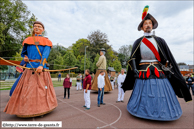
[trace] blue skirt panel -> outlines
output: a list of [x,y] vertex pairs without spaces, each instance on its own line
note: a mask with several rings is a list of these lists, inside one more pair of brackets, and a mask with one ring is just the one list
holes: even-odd
[[13,85],[10,91],[10,96],[12,96],[12,94],[14,91],[21,77],[23,73],[20,73],[19,77],[17,79]]
[[182,114],[182,111],[180,105],[178,101],[175,93],[168,79],[164,78],[165,79],[136,79],[136,80],[132,94],[127,105],[127,109],[129,113],[137,117],[153,120],[166,121],[170,121],[174,120],[179,119]]

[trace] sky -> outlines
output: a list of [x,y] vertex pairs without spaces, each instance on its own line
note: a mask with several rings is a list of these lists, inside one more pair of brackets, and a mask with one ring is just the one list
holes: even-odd
[[52,41],[54,45],[59,44],[67,48],[77,41],[78,39],[85,38],[92,32],[98,30],[102,32],[107,34],[109,40],[108,44],[116,51],[123,45],[133,45],[134,41],[143,35],[143,31],[138,31],[137,28],[142,19],[141,18],[142,12],[145,5],[149,5],[148,13],[155,17],[159,24],[155,31],[156,36],[163,38],[167,43],[177,62],[184,62],[187,64],[193,64],[193,56],[194,58],[193,49],[193,1],[23,1],[27,6],[30,11],[37,17],[39,21],[43,22],[45,29],[47,33],[46,37],[47,37]]

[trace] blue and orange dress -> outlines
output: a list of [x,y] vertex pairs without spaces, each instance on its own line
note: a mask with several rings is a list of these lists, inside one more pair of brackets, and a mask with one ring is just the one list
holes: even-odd
[[16,116],[21,117],[33,117],[43,115],[48,113],[55,109],[58,106],[55,92],[51,78],[50,73],[51,72],[45,71],[44,71],[40,73],[35,72],[34,70],[40,66],[41,66],[45,69],[49,69],[46,65],[49,54],[52,47],[52,42],[47,38],[43,37],[40,35],[34,35],[36,36],[26,38],[23,42],[23,49],[21,55],[22,57],[26,56],[29,58],[29,62],[26,63],[26,67],[29,68],[24,71],[8,103],[4,110],[5,113],[18,115]]

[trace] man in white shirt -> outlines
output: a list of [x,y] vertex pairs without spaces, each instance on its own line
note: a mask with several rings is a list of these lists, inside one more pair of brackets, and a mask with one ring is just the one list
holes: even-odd
[[112,86],[112,90],[114,90],[114,85],[115,77],[111,74],[110,78],[109,78]]
[[77,77],[77,83],[76,81],[77,85],[77,91],[80,90],[82,90],[81,81],[82,77],[81,79],[81,74],[79,72],[79,75]]
[[98,107],[100,107],[100,103],[101,104],[105,105],[105,103],[103,103],[104,90],[105,82],[105,75],[104,71],[101,71],[97,79],[98,91],[98,96],[97,101],[98,99]]
[[118,85],[118,98],[116,102],[125,102],[123,101],[124,99],[124,94],[125,94],[122,88],[121,88],[124,81],[126,77],[126,73],[125,75],[124,70],[123,68],[121,71],[121,73],[118,77],[117,81]]

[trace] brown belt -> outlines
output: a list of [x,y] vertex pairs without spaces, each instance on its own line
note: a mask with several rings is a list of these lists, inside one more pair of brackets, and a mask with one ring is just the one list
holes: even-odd
[[31,62],[41,62],[41,60],[37,59],[33,60],[28,60]]
[[143,65],[152,64],[160,64],[157,62],[142,62],[144,63],[140,63],[139,65]]

